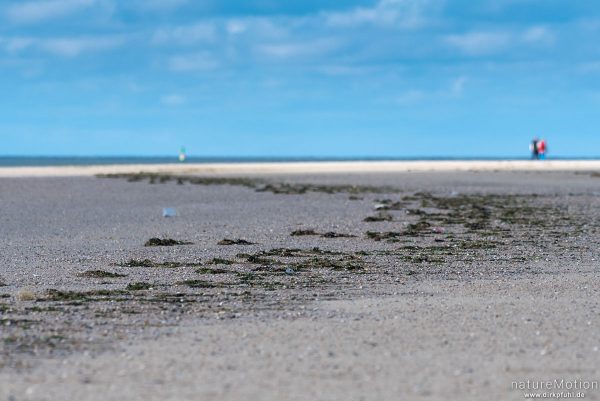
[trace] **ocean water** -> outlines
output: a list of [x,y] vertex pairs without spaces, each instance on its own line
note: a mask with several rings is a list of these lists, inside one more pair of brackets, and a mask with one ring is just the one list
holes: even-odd
[[[0,156],[0,167],[41,166],[77,166],[118,164],[122,165],[133,164],[181,164],[177,156],[155,156],[149,157],[127,156],[85,156],[81,157],[71,156]],[[530,160],[526,157],[410,157],[197,157],[191,156],[183,163],[257,163],[264,162],[339,161],[428,161],[469,160]],[[553,157],[552,160],[600,160],[600,158],[589,158]]]

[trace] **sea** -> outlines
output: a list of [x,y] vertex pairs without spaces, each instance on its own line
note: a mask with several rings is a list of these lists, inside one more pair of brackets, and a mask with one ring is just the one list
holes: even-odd
[[[74,166],[107,165],[150,164],[181,164],[177,156],[48,156],[0,156],[0,167],[53,166]],[[276,162],[320,162],[343,161],[458,161],[467,160],[471,161],[524,160],[530,160],[526,157],[204,157],[188,156],[184,163],[253,163]],[[551,160],[600,160],[600,157],[587,158],[565,157],[552,157]]]

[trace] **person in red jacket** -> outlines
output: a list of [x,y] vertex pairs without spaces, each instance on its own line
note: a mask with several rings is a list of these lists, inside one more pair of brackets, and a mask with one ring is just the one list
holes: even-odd
[[539,159],[545,159],[547,150],[547,146],[546,141],[545,139],[540,139],[537,144],[538,155]]

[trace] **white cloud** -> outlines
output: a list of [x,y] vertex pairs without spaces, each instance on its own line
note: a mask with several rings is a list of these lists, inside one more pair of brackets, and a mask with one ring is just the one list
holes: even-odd
[[401,28],[416,28],[425,24],[425,19],[423,15],[423,8],[430,2],[426,0],[381,0],[372,8],[360,7],[348,11],[327,13],[325,15],[326,21],[328,25],[338,27],[350,27],[365,24],[371,24],[383,26],[391,26]]
[[472,33],[447,35],[445,38],[445,42],[450,45],[469,55],[481,55],[494,53],[507,47],[510,43],[511,37],[508,33],[498,32],[470,32]]
[[143,10],[152,11],[162,11],[177,8],[189,3],[189,0],[140,0],[136,5],[139,9]]
[[523,36],[523,40],[529,43],[533,43],[550,44],[554,42],[554,35],[548,28],[537,26],[531,28],[524,32]]
[[233,35],[238,34],[245,32],[247,28],[247,24],[240,20],[229,20],[226,25],[226,29],[228,33]]
[[176,94],[168,94],[170,95],[166,95],[161,98],[162,103],[168,106],[177,106],[185,104],[187,100],[184,96]]
[[171,71],[178,72],[209,71],[216,68],[220,65],[212,56],[206,53],[198,53],[194,54],[190,54],[171,57],[168,62],[168,67]]
[[484,55],[493,54],[505,50],[510,47],[529,45],[551,45],[555,38],[553,32],[547,28],[539,26],[534,26],[524,31],[504,32],[471,32],[460,34],[455,34],[447,35],[444,39],[445,43],[459,50],[468,55]]
[[213,23],[206,22],[202,22],[192,25],[167,28],[162,28],[156,31],[153,36],[152,42],[156,44],[166,44],[175,43],[183,45],[188,45],[200,42],[211,42],[215,40],[216,34],[216,29]]
[[322,73],[326,75],[337,76],[351,76],[362,75],[371,72],[373,72],[373,68],[369,67],[350,65],[327,64],[318,68],[317,70]]
[[10,52],[16,52],[33,49],[61,56],[70,57],[76,56],[84,52],[103,50],[108,50],[119,46],[125,42],[123,37],[110,36],[112,37],[92,37],[70,38],[40,38],[28,37],[0,38],[0,45]]
[[33,39],[25,37],[14,37],[12,38],[0,38],[0,44],[6,51],[11,52],[17,52],[25,49],[29,47],[34,43]]
[[63,56],[76,56],[84,52],[111,49],[117,47],[123,43],[123,39],[118,37],[100,38],[61,38],[42,40],[40,43],[40,47],[47,52]]
[[258,46],[258,51],[264,55],[273,58],[285,59],[290,58],[316,56],[324,54],[333,50],[338,47],[338,42],[330,39],[319,39],[314,41],[302,42],[291,42],[268,44]]
[[467,77],[463,76],[457,78],[452,82],[450,91],[451,95],[455,96],[459,96],[463,93],[465,85],[467,81]]
[[288,29],[297,20],[278,17],[273,17],[269,18],[263,17],[242,17],[225,21],[223,25],[224,31],[231,35],[237,35],[246,34],[254,38],[262,37],[260,38],[281,39],[287,37],[289,33]]
[[417,90],[409,90],[395,97],[395,102],[402,105],[407,105],[417,103],[425,99],[427,95],[423,91]]
[[393,102],[403,105],[409,105],[429,100],[442,99],[457,98],[462,96],[465,90],[465,87],[468,81],[468,77],[464,76],[459,76],[451,81],[449,87],[445,85],[435,90],[428,91],[417,89],[410,89],[394,97]]
[[9,19],[18,23],[31,23],[65,16],[78,11],[87,7],[93,6],[97,0],[40,0],[38,1],[21,2],[8,8],[6,12]]

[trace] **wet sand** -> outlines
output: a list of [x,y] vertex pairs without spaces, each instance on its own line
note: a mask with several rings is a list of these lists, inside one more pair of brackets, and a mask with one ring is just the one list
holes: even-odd
[[[523,399],[523,391],[510,389],[513,381],[566,379],[600,380],[598,221],[600,182],[593,165],[570,170],[563,165],[561,171],[485,171],[442,170],[433,172],[369,171],[346,173],[331,171],[211,174],[205,173],[112,176],[16,177],[6,173],[0,180],[1,253],[0,258],[0,400],[181,400],[212,399],[235,400],[370,400]],[[151,237],[192,243],[169,246],[143,246]],[[178,217],[162,218],[163,207],[175,207]],[[588,390],[585,399],[600,399],[600,391]]]

